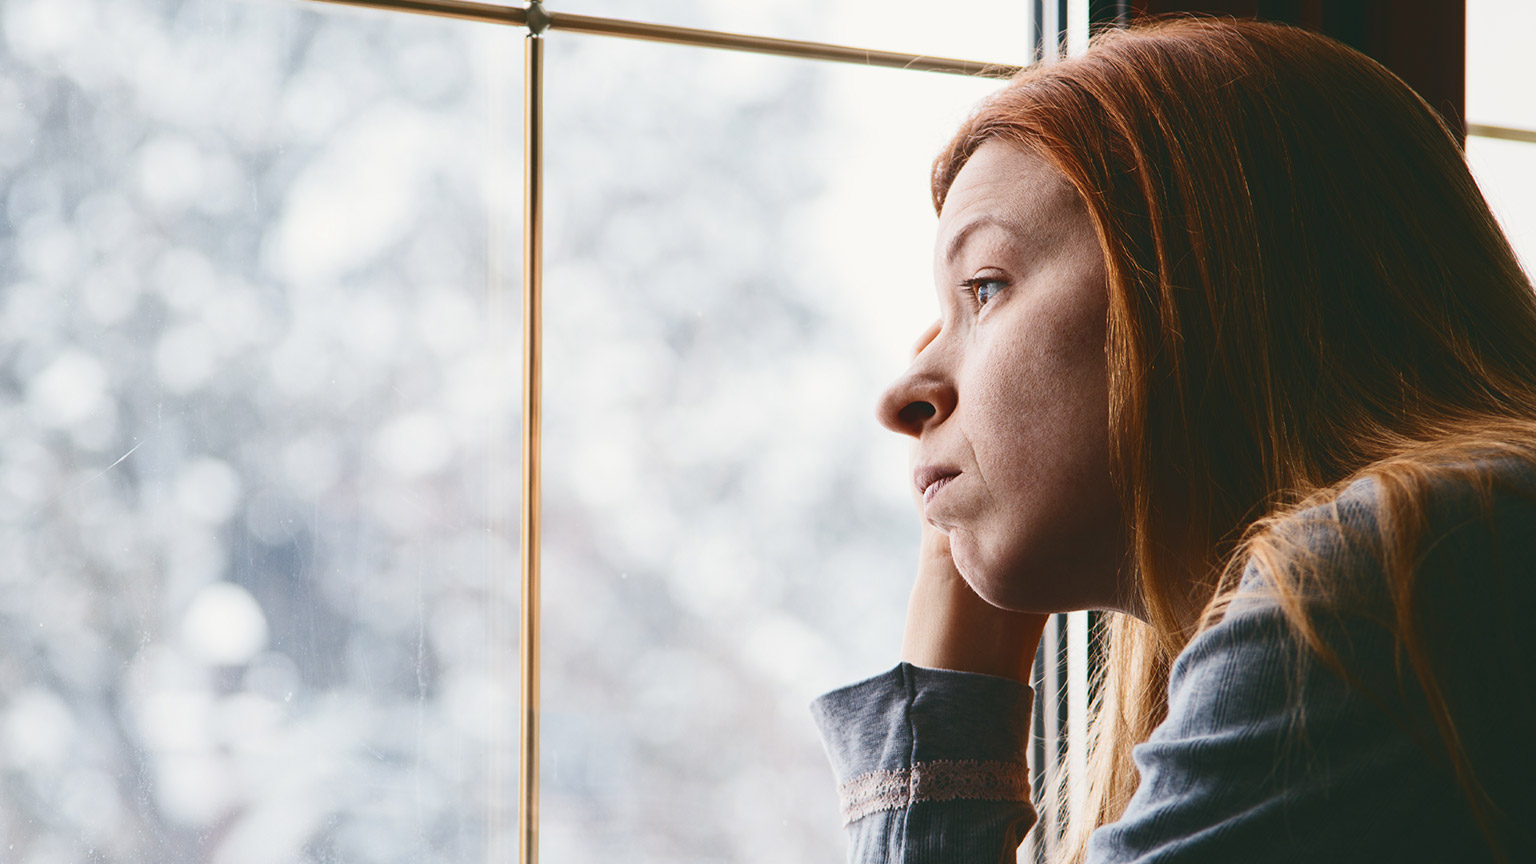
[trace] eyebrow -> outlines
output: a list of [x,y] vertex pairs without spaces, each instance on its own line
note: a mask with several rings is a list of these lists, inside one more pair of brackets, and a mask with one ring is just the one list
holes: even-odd
[[1015,237],[1023,237],[1026,232],[1018,222],[991,214],[983,214],[965,223],[953,234],[945,245],[944,260],[948,265],[952,263],[971,234],[976,230],[984,226],[999,227]]

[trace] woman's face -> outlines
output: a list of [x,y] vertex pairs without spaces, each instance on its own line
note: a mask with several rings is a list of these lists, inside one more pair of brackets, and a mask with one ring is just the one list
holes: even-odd
[[1107,284],[1102,253],[1086,207],[1067,179],[1044,159],[998,140],[983,144],[960,171],[946,199],[939,222],[934,267],[941,317],[923,336],[911,368],[884,393],[877,411],[884,426],[913,437],[914,488],[924,520],[948,536],[955,563],[972,588],[992,605],[1023,611],[1051,612],[1093,608],[1125,609],[1117,588],[1124,547],[1122,520],[1109,473],[1106,343]]

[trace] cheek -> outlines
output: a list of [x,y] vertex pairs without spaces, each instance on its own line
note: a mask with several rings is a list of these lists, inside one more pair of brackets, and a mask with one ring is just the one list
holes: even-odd
[[986,492],[986,510],[967,525],[971,536],[952,539],[957,564],[977,585],[1003,579],[990,593],[1000,596],[1018,571],[1032,572],[1043,566],[1058,570],[1074,553],[1062,546],[1080,547],[1089,537],[1097,540],[1114,494],[1109,478],[1108,397],[1101,334],[1022,332],[978,354],[963,421]]
[[[1083,461],[1102,453],[1107,460],[1108,398],[1102,344],[1076,338],[1060,339],[1061,334],[1025,332],[1012,339],[1000,340],[980,355],[970,382],[971,402],[963,423],[983,472],[1012,479],[1013,484],[1028,480],[1028,487],[1011,491],[1022,492],[1052,484],[1054,476],[1070,466],[1080,471]],[[994,495],[1005,491],[993,488]]]

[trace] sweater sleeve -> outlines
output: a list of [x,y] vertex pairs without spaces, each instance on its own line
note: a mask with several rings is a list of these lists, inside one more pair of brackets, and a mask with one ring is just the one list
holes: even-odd
[[1318,622],[1320,634],[1351,673],[1347,680],[1305,648],[1274,603],[1257,602],[1238,607],[1191,642],[1176,660],[1170,676],[1168,718],[1132,753],[1141,781],[1121,820],[1095,830],[1086,856],[1090,864],[1214,864],[1220,862],[1468,861],[1480,844],[1434,744],[1434,731],[1397,680],[1393,638],[1383,626],[1366,618],[1331,617]]
[[[1378,492],[1372,480],[1351,485],[1333,507],[1299,513],[1289,530],[1308,548],[1315,577],[1334,589],[1335,602],[1309,606],[1316,637],[1339,662],[1327,664],[1302,641],[1253,567],[1225,617],[1192,640],[1172,665],[1166,720],[1132,753],[1141,780],[1121,819],[1096,830],[1087,849],[1089,864],[1203,864],[1209,862],[1491,861],[1494,857],[1460,786],[1423,691],[1390,624],[1393,606],[1376,552]],[[1423,643],[1481,786],[1512,820],[1494,823],[1514,860],[1526,860],[1536,849],[1536,834],[1523,826],[1536,798],[1530,779],[1536,760],[1530,741],[1532,641],[1518,617],[1536,604],[1536,483],[1522,471],[1501,474],[1488,507],[1472,482],[1444,482],[1433,489],[1422,546],[1415,559],[1414,604],[1424,612]]]
[[887,673],[821,696],[811,707],[838,780],[842,815],[850,840],[848,862],[855,864],[996,864],[1015,861],[1017,846],[1036,819],[1030,800],[1026,754],[1033,693],[1027,685],[994,676],[922,668],[903,663]]

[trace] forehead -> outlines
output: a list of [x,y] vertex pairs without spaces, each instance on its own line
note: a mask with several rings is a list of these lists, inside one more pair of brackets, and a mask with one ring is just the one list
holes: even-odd
[[1064,221],[1074,221],[1078,214],[1087,215],[1080,197],[1063,174],[1042,156],[1002,141],[993,140],[984,143],[973,153],[956,177],[946,197],[940,216],[940,240],[966,221],[983,215],[995,216],[1029,231],[1046,231]]

